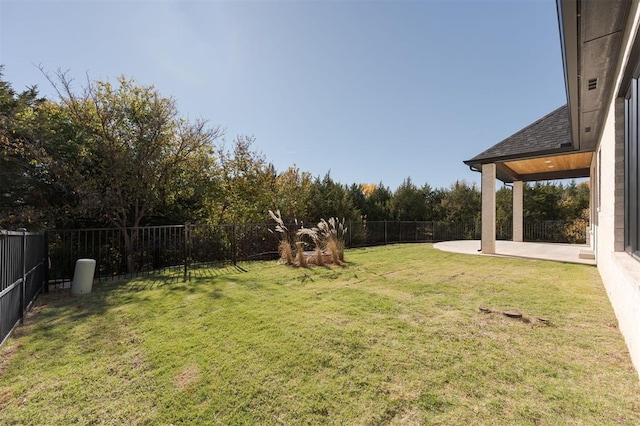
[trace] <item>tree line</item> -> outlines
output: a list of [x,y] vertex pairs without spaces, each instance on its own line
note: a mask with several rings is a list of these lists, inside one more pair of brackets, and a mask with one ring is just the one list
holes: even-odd
[[[163,96],[152,86],[139,85],[132,79],[121,77],[114,82],[89,80],[76,89],[74,80],[61,71],[47,76],[57,94],[57,100],[40,97],[36,86],[17,93],[4,78],[0,68],[0,229],[26,228],[30,230],[99,227],[119,228],[186,223],[258,223],[269,221],[268,210],[279,209],[285,221],[296,219],[316,223],[320,218],[337,217],[352,220],[401,220],[471,222],[480,220],[481,196],[478,186],[461,180],[445,188],[433,188],[428,183],[418,187],[408,176],[395,191],[381,183],[354,183],[347,185],[335,181],[329,174],[315,177],[293,165],[280,172],[254,148],[255,137],[242,134],[228,140],[222,128],[201,120],[190,121],[180,116],[174,99]],[[525,185],[524,203],[525,221],[544,220],[586,221],[589,198],[588,183],[539,182]],[[511,190],[505,186],[497,191],[497,221],[511,220]]]

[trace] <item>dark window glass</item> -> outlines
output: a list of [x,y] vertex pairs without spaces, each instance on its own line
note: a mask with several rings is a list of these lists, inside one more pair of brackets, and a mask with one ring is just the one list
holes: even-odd
[[640,131],[639,127],[640,123],[640,98],[638,80],[638,76],[632,80],[627,96],[625,99],[625,188],[624,192],[625,196],[625,247],[627,251],[637,256],[640,256],[640,186],[638,183],[640,178]]

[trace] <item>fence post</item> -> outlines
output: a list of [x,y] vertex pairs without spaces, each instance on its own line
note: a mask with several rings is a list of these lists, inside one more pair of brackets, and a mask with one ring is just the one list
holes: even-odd
[[386,246],[387,242],[387,221],[385,218],[384,223],[384,243]]
[[184,271],[183,282],[186,282],[188,277],[188,266],[190,254],[190,249],[189,251],[190,243],[190,224],[186,223],[184,227],[184,237],[185,241],[184,242]]
[[22,274],[21,291],[21,309],[20,324],[24,324],[24,316],[26,301],[26,236],[27,230],[24,228],[19,228],[18,231],[22,232],[22,240],[21,263]]
[[234,222],[232,226],[232,264],[235,266],[237,263],[237,236],[236,227],[237,225],[235,221]]
[[44,274],[43,289],[42,289],[45,294],[49,293],[49,261],[48,238],[48,232],[44,232],[43,239],[44,249],[43,262]]

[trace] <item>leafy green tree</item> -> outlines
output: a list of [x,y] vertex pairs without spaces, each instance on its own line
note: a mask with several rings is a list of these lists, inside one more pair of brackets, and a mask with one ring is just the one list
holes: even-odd
[[[65,73],[57,73],[57,80],[50,79],[70,117],[80,128],[91,158],[91,172],[83,174],[77,188],[82,200],[82,206],[87,214],[99,215],[122,231],[128,253],[133,253],[137,232],[127,232],[128,227],[136,228],[143,224],[143,220],[156,214],[161,214],[163,209],[175,199],[183,188],[185,171],[211,153],[213,142],[221,136],[220,128],[208,128],[205,121],[189,122],[178,117],[178,112],[173,99],[164,97],[152,86],[140,86],[130,79],[121,76],[115,86],[108,82],[90,80],[79,94],[74,91],[70,80]],[[129,269],[133,271],[133,262],[129,254]]]
[[217,149],[218,173],[213,182],[213,196],[211,200],[214,214],[214,221],[220,223],[235,223],[264,222],[268,216],[268,211],[273,208],[275,201],[277,175],[272,165],[266,162],[264,156],[256,152],[251,148],[256,139],[246,136],[238,136],[235,140],[232,148],[228,151],[223,145]]
[[402,221],[417,220],[427,220],[426,194],[423,188],[419,188],[412,182],[409,176],[403,182],[396,190],[393,195],[392,201],[393,215],[394,219]]
[[280,211],[282,216],[285,221],[291,221],[298,218],[304,218],[308,217],[308,209],[312,183],[311,173],[303,172],[294,165],[277,175],[275,187],[275,205]]
[[507,222],[512,220],[513,214],[513,190],[505,186],[504,186],[496,191],[496,222]]
[[174,178],[174,190],[168,194],[166,198],[162,200],[155,213],[149,215],[145,222],[150,225],[158,225],[181,224],[189,222],[194,223],[202,223],[210,221],[211,212],[208,201],[212,191],[211,187],[215,181],[219,171],[214,155],[207,150],[203,150],[192,154],[188,161],[184,162],[182,166],[177,172]]
[[559,203],[559,206],[563,220],[568,221],[572,221],[578,219],[584,220],[584,210],[588,209],[590,201],[590,190],[588,182],[582,182],[577,185],[575,181],[571,181],[568,185],[564,187],[562,197]]
[[442,188],[432,188],[429,184],[425,184],[422,189],[425,195],[426,215],[427,220],[434,221],[440,221],[445,220],[446,214],[443,204],[443,200],[446,198],[447,190]]
[[562,219],[561,212],[559,208],[563,193],[562,185],[550,182],[536,182],[532,185],[526,182],[523,189],[524,219],[526,221],[557,220]]
[[359,212],[361,216],[365,216],[366,208],[367,201],[366,188],[368,184],[359,184],[353,183],[348,189],[348,195],[351,202],[355,209]]
[[475,184],[470,185],[465,180],[457,181],[451,185],[448,191],[444,194],[441,205],[444,210],[444,216],[443,220],[450,222],[473,222],[480,219],[481,209],[481,195],[479,190]]
[[393,195],[390,189],[381,182],[380,183],[371,187],[369,192],[366,196],[365,208],[362,212],[363,216],[365,216],[367,220],[373,221],[388,220],[392,219],[392,201]]
[[8,83],[0,80],[0,182],[1,193],[0,200],[0,226],[8,228],[25,227],[32,230],[67,226],[75,224],[76,220],[86,218],[77,208],[82,198],[76,189],[89,155],[78,128],[65,109],[54,103],[43,98],[39,98],[35,86],[17,95]]
[[9,82],[2,80],[2,68],[0,68],[0,213],[0,227],[12,228],[22,226],[26,227],[39,218],[37,208],[41,202],[41,173],[37,158],[41,153],[41,148],[31,140],[32,116],[34,112],[44,100],[39,98],[35,86],[20,93],[16,93]]
[[331,177],[329,172],[321,179],[318,177],[314,179],[310,189],[309,207],[307,220],[315,222],[323,218],[334,217],[343,218],[347,220],[360,218],[360,212],[355,208],[349,195],[348,188],[336,182]]

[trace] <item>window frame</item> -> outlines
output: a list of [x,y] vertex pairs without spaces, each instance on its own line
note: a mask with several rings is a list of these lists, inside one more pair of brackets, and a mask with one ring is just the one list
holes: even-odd
[[625,126],[624,145],[624,243],[625,251],[640,260],[640,139],[640,67],[637,67],[630,82],[624,101]]

